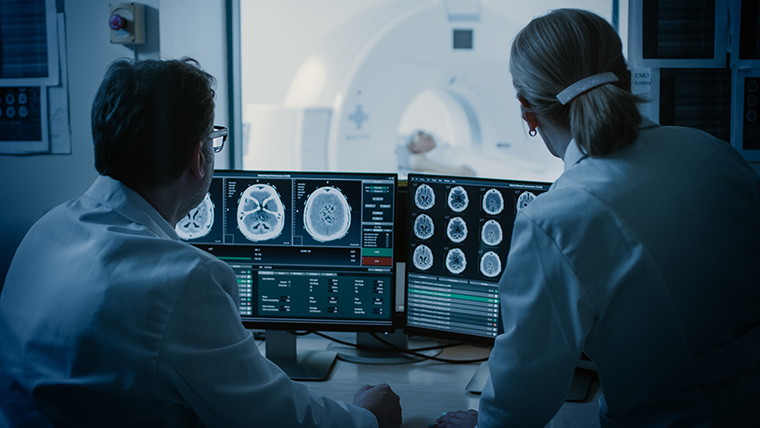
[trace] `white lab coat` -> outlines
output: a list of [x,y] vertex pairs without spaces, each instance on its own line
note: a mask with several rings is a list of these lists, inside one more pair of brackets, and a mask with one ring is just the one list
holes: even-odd
[[636,143],[605,157],[587,158],[572,141],[565,156],[565,171],[548,192],[539,196],[517,216],[507,266],[499,284],[505,332],[497,338],[489,362],[491,377],[480,400],[479,427],[544,427],[563,403],[578,357],[584,350],[597,365],[604,395],[600,403],[600,420],[603,427],[702,426],[760,426],[760,178],[730,145],[698,130],[660,126],[646,120]]
[[101,175],[85,195],[55,208],[30,229],[17,251],[6,279],[0,302],[0,426],[46,426],[45,418],[55,425],[152,427],[186,426],[233,427],[270,426],[377,427],[376,418],[365,409],[326,398],[289,379],[278,367],[260,355],[251,333],[243,328],[237,311],[238,291],[235,275],[227,264],[179,240],[174,230],[145,199],[116,180]]

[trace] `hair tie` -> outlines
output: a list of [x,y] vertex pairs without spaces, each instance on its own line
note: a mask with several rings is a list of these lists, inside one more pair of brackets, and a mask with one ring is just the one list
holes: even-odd
[[608,83],[617,82],[619,79],[613,72],[606,72],[605,73],[597,74],[580,80],[574,83],[559,93],[556,97],[563,106],[579,95],[589,90]]

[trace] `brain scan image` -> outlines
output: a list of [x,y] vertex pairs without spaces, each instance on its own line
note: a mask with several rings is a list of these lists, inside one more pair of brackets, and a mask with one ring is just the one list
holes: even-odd
[[285,219],[285,208],[275,188],[267,184],[255,184],[248,187],[243,193],[238,203],[237,216],[237,223],[240,230],[247,239],[255,242],[269,240],[278,237],[283,231]]
[[486,276],[490,278],[496,277],[500,274],[502,269],[501,262],[497,254],[492,251],[488,251],[481,257],[480,264],[480,271]]
[[418,208],[423,210],[427,210],[433,207],[435,203],[435,194],[432,188],[425,184],[421,184],[415,192],[414,200],[415,204]]
[[461,186],[456,186],[450,190],[448,197],[448,204],[451,209],[456,212],[462,212],[467,208],[469,204],[469,200],[468,195],[465,189]]
[[455,248],[448,251],[445,261],[446,267],[452,274],[458,274],[462,273],[465,269],[467,264],[466,259],[464,252],[461,249]]
[[466,224],[464,220],[460,217],[455,217],[450,219],[446,230],[448,238],[455,243],[460,243],[465,240],[468,234],[468,229]]
[[483,226],[481,233],[481,238],[484,244],[491,246],[495,246],[499,244],[503,239],[503,231],[500,224],[496,220],[491,219],[486,222]]
[[433,236],[434,230],[434,225],[433,221],[431,217],[425,214],[420,214],[415,220],[413,227],[414,233],[417,238],[425,240]]
[[533,193],[526,191],[519,195],[516,206],[518,212],[519,211],[523,209],[529,205],[535,198],[536,197]]
[[188,240],[200,238],[205,236],[210,232],[214,222],[214,205],[210,198],[208,192],[202,202],[177,223],[175,230],[178,236],[184,240]]
[[489,189],[485,194],[483,199],[482,206],[483,210],[490,215],[497,215],[501,213],[504,208],[504,200],[501,193],[495,189]]
[[433,264],[433,256],[432,252],[428,246],[424,245],[418,245],[415,249],[413,253],[413,263],[416,268],[420,270],[428,270]]
[[305,204],[303,217],[305,229],[308,234],[317,241],[324,242],[336,240],[343,237],[348,233],[351,222],[351,208],[345,195],[338,189],[334,187],[326,186],[317,189],[308,196]]

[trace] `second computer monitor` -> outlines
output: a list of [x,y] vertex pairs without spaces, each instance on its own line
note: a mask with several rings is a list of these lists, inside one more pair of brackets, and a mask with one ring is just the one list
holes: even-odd
[[507,262],[515,216],[538,195],[548,190],[551,183],[410,174],[408,178],[408,251],[406,271],[406,332],[410,333],[492,345],[494,339],[500,332],[498,282]]

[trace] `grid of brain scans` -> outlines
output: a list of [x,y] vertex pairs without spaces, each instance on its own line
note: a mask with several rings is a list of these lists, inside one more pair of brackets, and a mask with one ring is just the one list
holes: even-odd
[[267,320],[350,320],[356,324],[364,320],[373,324],[385,319],[390,324],[395,306],[392,283],[394,276],[393,256],[396,174],[366,173],[236,171],[216,171],[205,199],[175,226],[178,237],[228,262],[237,276],[240,294],[240,312],[244,321]]
[[479,337],[492,338],[498,334],[499,301],[497,284],[505,265],[510,246],[513,223],[517,212],[529,205],[535,197],[549,189],[551,183],[541,183],[503,180],[410,174],[408,178],[409,236],[406,284],[407,327]]

